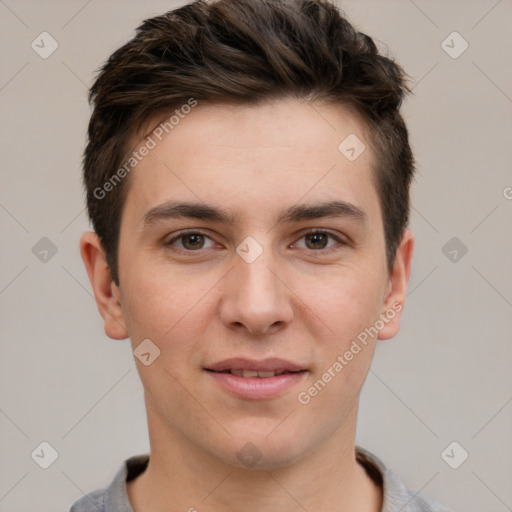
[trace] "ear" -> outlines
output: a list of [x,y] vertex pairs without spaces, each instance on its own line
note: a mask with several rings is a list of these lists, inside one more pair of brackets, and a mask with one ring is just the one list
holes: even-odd
[[104,249],[98,236],[92,232],[87,232],[82,235],[80,242],[81,255],[87,271],[93,290],[98,309],[104,320],[104,328],[106,335],[113,339],[120,340],[128,338],[128,333],[125,321],[122,313],[120,291],[112,279],[110,269],[107,263]]
[[384,323],[384,328],[379,331],[378,338],[382,340],[389,339],[395,336],[399,332],[401,314],[405,301],[412,260],[414,245],[414,235],[410,229],[406,229],[403,234],[401,242],[397,250],[392,270],[389,276],[389,280],[387,289],[387,293],[380,317]]

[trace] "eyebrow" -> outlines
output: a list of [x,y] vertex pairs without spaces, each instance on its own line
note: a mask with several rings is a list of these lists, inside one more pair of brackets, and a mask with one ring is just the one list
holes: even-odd
[[230,225],[235,224],[236,216],[218,208],[207,205],[203,203],[181,202],[166,202],[151,209],[144,215],[142,220],[144,225],[148,226],[162,220],[177,218],[187,218],[219,222]]
[[[224,210],[203,203],[187,202],[166,202],[151,209],[142,217],[143,225],[147,227],[162,220],[177,218],[186,218],[223,223],[231,226],[235,224],[239,216]],[[277,223],[291,223],[328,217],[348,218],[363,223],[367,222],[367,214],[359,207],[345,201],[335,200],[316,204],[295,205],[279,213]]]
[[306,205],[295,205],[284,211],[278,216],[278,222],[285,223],[290,223],[327,217],[336,217],[353,219],[362,223],[367,221],[367,215],[362,209],[353,204],[343,201],[335,200],[318,204]]

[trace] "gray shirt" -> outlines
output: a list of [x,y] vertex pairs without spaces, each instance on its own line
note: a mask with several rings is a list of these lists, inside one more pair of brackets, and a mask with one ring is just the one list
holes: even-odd
[[[451,512],[450,510],[424,495],[407,489],[399,477],[387,468],[380,459],[368,451],[356,446],[356,458],[373,480],[383,488],[383,503],[382,512]],[[134,512],[128,498],[126,482],[135,478],[146,469],[149,459],[149,455],[137,455],[126,460],[115,476],[111,484],[106,488],[94,491],[77,500],[71,507],[70,512]]]

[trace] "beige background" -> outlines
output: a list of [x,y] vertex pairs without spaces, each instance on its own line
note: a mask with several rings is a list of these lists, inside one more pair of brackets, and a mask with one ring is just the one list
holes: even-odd
[[[415,94],[404,107],[420,169],[414,191],[413,227],[418,238],[404,325],[397,339],[381,342],[362,396],[358,443],[376,453],[413,488],[427,493],[458,511],[497,512],[512,510],[512,344],[512,239],[510,229],[512,214],[512,66],[512,2],[491,0],[353,0],[342,3],[350,19],[362,30],[383,41],[412,77]],[[89,111],[86,94],[95,70],[112,51],[129,38],[141,19],[164,12],[182,3],[170,1],[47,1],[1,0],[0,156],[1,160],[0,219],[2,233],[0,279],[1,335],[0,380],[0,511],[5,512],[47,512],[67,509],[76,498],[109,482],[125,457],[149,450],[142,393],[128,342],[110,341],[104,334],[78,250],[79,235],[88,228],[80,179],[80,163]],[[60,457],[45,471],[30,456],[43,440],[51,443]],[[444,449],[456,440],[470,455],[458,469],[451,469],[440,456]],[[60,46],[48,59],[42,59],[30,46],[42,31],[48,31]],[[470,46],[456,60],[446,53],[440,43],[456,30]],[[469,249],[465,255],[454,263],[441,250],[454,235]],[[42,237],[50,238],[58,252],[43,263],[31,251]],[[453,53],[461,49],[462,39],[447,39]],[[459,460],[461,449],[456,447],[451,460]]]

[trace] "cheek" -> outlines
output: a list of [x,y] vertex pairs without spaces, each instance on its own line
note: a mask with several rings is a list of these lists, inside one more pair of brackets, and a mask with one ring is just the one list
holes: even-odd
[[190,379],[195,377],[195,373],[190,369],[197,367],[198,341],[204,338],[202,334],[208,326],[206,309],[209,305],[205,297],[208,287],[194,286],[177,276],[172,279],[161,274],[147,273],[145,279],[137,279],[135,275],[127,281],[125,291],[128,298],[124,305],[125,314],[128,319],[128,328],[133,350],[144,340],[149,339],[158,348],[158,356],[147,366],[136,361],[138,371],[147,395],[161,414],[170,413],[187,408],[187,401],[191,398],[184,389],[193,389]]
[[353,266],[329,268],[327,272],[318,273],[314,276],[304,274],[295,276],[294,290],[304,303],[305,307],[313,312],[316,320],[329,337],[334,336],[343,344],[357,335],[363,330],[373,324],[378,316],[383,300],[383,285],[381,275],[377,272],[368,272],[362,267],[357,268]]
[[203,276],[200,280],[184,273],[154,270],[159,266],[155,265],[146,272],[141,272],[137,275],[136,271],[126,278],[123,296],[123,310],[134,349],[143,339],[150,339],[159,348],[164,359],[172,364],[172,360],[181,360],[188,358],[194,347],[194,340],[198,338],[200,333],[207,329],[211,316],[211,290],[217,280],[212,276]]
[[311,402],[311,411],[315,410],[320,414],[327,409],[334,407],[333,418],[335,422],[345,415],[355,403],[366,378],[374,354],[376,342],[376,333],[370,329],[379,317],[382,300],[382,280],[378,272],[372,273],[353,268],[340,268],[338,272],[331,272],[329,279],[313,279],[303,282],[298,293],[315,314],[309,318],[316,324],[313,334],[315,341],[316,362],[314,376],[301,391],[305,393],[304,399]]

